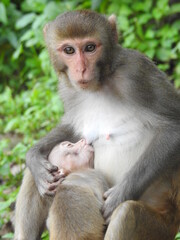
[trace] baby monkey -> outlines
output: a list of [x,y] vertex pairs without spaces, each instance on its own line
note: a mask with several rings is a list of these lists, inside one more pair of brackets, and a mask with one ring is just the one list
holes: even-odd
[[93,168],[94,166],[94,151],[92,146],[88,144],[87,144],[85,139],[81,139],[81,140],[75,143],[70,143],[72,142],[66,141],[62,142],[53,148],[48,157],[48,160],[54,165],[58,167],[60,173],[66,175],[67,175],[72,172],[78,170],[85,168]]
[[[22,185],[16,201],[16,209],[19,209],[15,213],[15,240],[26,240],[31,234],[31,240],[35,240],[39,239],[45,226],[46,219],[48,218],[48,226],[50,233],[50,240],[64,239],[83,240],[93,239],[98,240],[103,239],[104,233],[104,220],[100,211],[103,203],[103,193],[109,188],[102,174],[96,170],[92,169],[94,164],[94,151],[92,146],[86,143],[85,139],[82,139],[76,143],[73,143],[66,141],[55,146],[49,154],[48,159],[52,164],[57,166],[62,175],[61,184],[57,183],[59,185],[54,198],[50,197],[43,198],[39,193],[30,171],[27,168],[26,170]],[[23,215],[24,209],[27,209],[28,215]],[[38,224],[35,224],[38,218],[39,220]],[[37,232],[40,232],[37,239]],[[19,224],[20,222],[24,225]]]

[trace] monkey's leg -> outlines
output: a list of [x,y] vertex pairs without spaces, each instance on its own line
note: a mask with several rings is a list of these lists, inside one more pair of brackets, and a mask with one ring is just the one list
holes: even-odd
[[119,205],[112,215],[111,220],[104,238],[106,240],[161,240],[159,239],[166,240],[174,240],[175,234],[171,232],[171,227],[165,222],[165,218],[163,218],[160,214],[149,207],[145,205],[141,202],[131,201],[127,201]]
[[103,240],[104,236],[104,220],[100,212],[100,204],[97,199],[94,195],[92,191],[85,187],[81,187],[70,185],[63,184],[59,186],[59,187],[49,212],[49,216],[48,220],[50,233],[50,240],[56,240],[60,239],[65,240]]
[[19,192],[16,202],[15,215],[15,235],[14,239],[17,240],[35,240],[40,239],[41,234],[44,228],[45,222],[45,221],[47,217],[49,206],[49,202],[50,202],[49,198],[45,199],[41,197],[37,189],[33,178],[29,170],[27,169],[24,176],[22,185]]

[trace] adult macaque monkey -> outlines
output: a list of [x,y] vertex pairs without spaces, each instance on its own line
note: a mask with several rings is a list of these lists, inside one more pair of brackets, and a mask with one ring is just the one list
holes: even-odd
[[[74,142],[84,137],[87,142],[92,144],[95,151],[94,168],[103,172],[111,187],[104,195],[106,200],[102,210],[106,221],[110,222],[104,239],[122,240],[127,239],[146,239],[150,240],[157,239],[171,240],[177,232],[180,220],[179,213],[179,196],[178,171],[180,163],[180,97],[167,80],[165,75],[148,59],[143,55],[134,50],[124,49],[118,44],[117,39],[116,25],[114,16],[107,18],[94,12],[88,11],[75,11],[62,14],[44,28],[45,39],[51,60],[59,78],[60,86],[60,95],[64,102],[65,114],[60,125],[33,147],[27,154],[27,165],[31,171],[39,191],[42,196],[55,194],[54,185],[60,178],[56,167],[47,161],[47,157],[52,148],[58,143],[66,140]],[[82,222],[82,226],[87,223]],[[156,192],[151,191],[155,188]]]

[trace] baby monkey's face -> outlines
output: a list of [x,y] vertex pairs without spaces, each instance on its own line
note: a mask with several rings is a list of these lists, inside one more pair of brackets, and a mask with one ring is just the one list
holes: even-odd
[[54,165],[58,166],[58,167],[63,173],[67,174],[70,172],[84,168],[93,168],[94,164],[94,151],[92,146],[87,144],[85,139],[82,139],[76,143],[72,143],[67,141],[61,143],[55,147],[54,147],[49,156],[49,161]]

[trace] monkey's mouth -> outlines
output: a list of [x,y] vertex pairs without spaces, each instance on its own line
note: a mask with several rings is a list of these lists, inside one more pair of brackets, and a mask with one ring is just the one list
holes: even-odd
[[89,83],[89,81],[81,80],[79,82],[78,80],[78,85],[83,88],[84,88],[88,87]]

